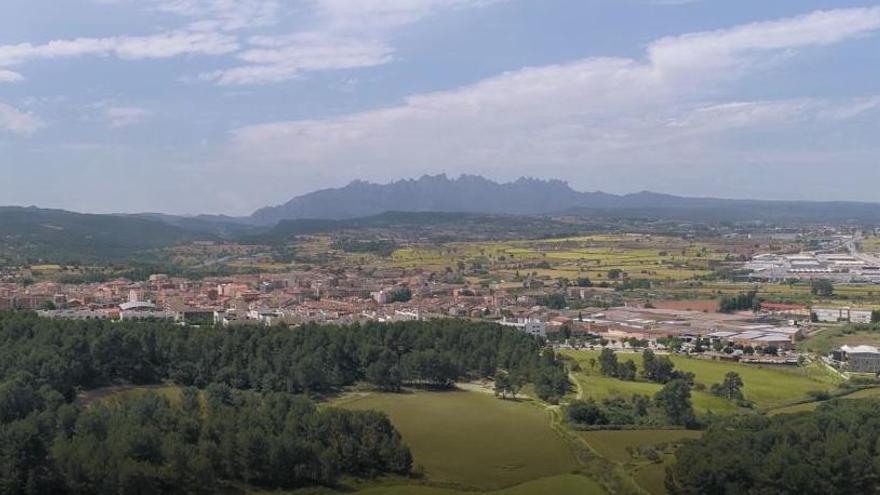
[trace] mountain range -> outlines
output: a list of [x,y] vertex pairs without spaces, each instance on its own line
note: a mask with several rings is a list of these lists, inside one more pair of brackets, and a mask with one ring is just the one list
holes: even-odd
[[[464,175],[453,179],[442,174],[381,184],[355,181],[344,187],[320,190],[298,196],[281,205],[262,208],[245,217],[214,215],[182,216],[153,213],[118,215],[94,215],[36,208],[0,207],[0,253],[52,253],[67,252],[74,258],[94,257],[150,249],[193,240],[281,238],[300,233],[385,226],[396,222],[408,225],[431,226],[433,221],[474,226],[481,224],[478,215],[510,217],[536,217],[517,222],[521,226],[543,221],[537,217],[596,219],[634,218],[696,222],[742,221],[760,221],[780,223],[832,223],[853,222],[864,225],[880,225],[880,203],[749,200],[682,197],[646,192],[624,195],[576,191],[563,181],[525,178],[501,184],[476,175]],[[458,219],[447,214],[470,214]]]
[[811,222],[880,222],[880,204],[853,202],[822,202],[703,198],[682,197],[645,191],[633,194],[617,195],[600,192],[578,192],[562,181],[523,178],[507,183],[499,183],[474,175],[465,175],[452,179],[444,175],[426,176],[417,179],[401,180],[387,184],[376,184],[357,180],[342,188],[324,189],[296,197],[282,205],[259,209],[249,217],[235,220],[256,225],[274,225],[283,220],[310,219],[349,219],[375,215],[389,211],[422,212],[458,212],[515,215],[559,214],[564,213],[579,215],[617,215],[700,221],[743,221],[754,220]]

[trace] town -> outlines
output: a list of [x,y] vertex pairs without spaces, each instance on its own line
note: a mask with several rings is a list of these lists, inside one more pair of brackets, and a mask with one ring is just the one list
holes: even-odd
[[[282,325],[292,327],[311,323],[347,325],[369,322],[421,321],[450,318],[495,322],[548,340],[559,348],[606,347],[624,350],[642,348],[700,354],[707,358],[787,365],[798,363],[798,343],[829,325],[869,325],[880,320],[880,300],[873,302],[871,254],[859,254],[855,246],[874,245],[860,233],[828,235],[823,227],[820,241],[808,232],[784,239],[754,234],[699,240],[652,235],[637,235],[496,243],[400,246],[395,252],[365,258],[362,252],[328,251],[335,261],[302,269],[280,266],[271,272],[197,278],[150,274],[140,281],[121,278],[89,283],[67,283],[47,277],[26,284],[10,282],[0,284],[0,308],[34,309],[44,318],[78,320],[164,320],[194,326]],[[200,243],[203,251],[239,254],[224,257],[221,262],[263,261],[247,246],[210,246]],[[833,299],[834,283],[865,291],[859,301]],[[733,273],[729,283],[712,285],[698,281],[714,270]],[[794,282],[812,294],[801,298],[774,293],[776,288],[791,288]],[[741,251],[745,238],[755,255],[732,257],[722,250]],[[460,253],[441,260],[457,267],[440,270],[437,255],[443,251]],[[681,299],[692,293],[710,293],[716,298]],[[54,269],[36,266],[27,271],[28,277]],[[806,246],[821,246],[818,252],[797,251]],[[748,283],[742,283],[739,272],[750,273]],[[338,246],[340,242],[323,239],[324,246]],[[775,248],[775,253],[759,252],[760,247]],[[306,235],[304,244],[316,242]],[[678,258],[667,253],[679,249]]]

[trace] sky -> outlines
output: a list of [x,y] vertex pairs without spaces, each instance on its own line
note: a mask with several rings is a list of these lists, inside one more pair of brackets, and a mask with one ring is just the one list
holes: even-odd
[[478,174],[503,182],[524,176],[567,180],[576,190],[627,193],[645,190],[682,195],[745,198],[880,201],[880,2],[865,0],[66,0],[3,0],[0,4],[0,204],[51,207],[87,212],[246,213],[319,188],[342,186],[355,179],[383,182],[429,174]]

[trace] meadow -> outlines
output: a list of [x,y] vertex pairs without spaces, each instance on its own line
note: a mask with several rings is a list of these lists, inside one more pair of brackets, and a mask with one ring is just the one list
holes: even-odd
[[[700,383],[709,388],[712,384],[721,382],[727,372],[734,371],[740,375],[744,383],[743,392],[746,399],[752,401],[757,409],[766,410],[791,404],[804,400],[810,391],[834,389],[841,379],[818,365],[809,365],[802,367],[763,366],[720,361],[697,359],[671,354],[671,359],[677,369],[694,373],[696,383]],[[616,394],[629,395],[637,393],[650,395],[659,390],[661,385],[643,381],[627,382],[602,376],[590,366],[590,359],[598,359],[599,353],[595,351],[565,351],[564,354],[574,359],[580,364],[582,371],[576,374],[584,395],[600,399]],[[732,403],[706,392],[694,391],[691,396],[697,413],[716,412],[728,412],[737,409]],[[634,353],[618,353],[619,361],[633,360],[640,369],[642,355]]]
[[429,481],[468,489],[499,490],[527,482],[571,473],[581,467],[565,440],[551,428],[551,412],[541,407],[519,402],[500,400],[489,394],[463,391],[443,392],[417,392],[405,394],[372,394],[339,400],[334,405],[355,410],[371,409],[385,412],[399,430],[414,456],[414,465],[420,467]]

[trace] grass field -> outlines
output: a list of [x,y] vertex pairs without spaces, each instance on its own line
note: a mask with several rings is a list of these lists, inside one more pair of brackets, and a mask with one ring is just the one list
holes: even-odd
[[527,404],[499,400],[491,395],[475,392],[418,392],[410,394],[372,394],[338,402],[339,407],[359,410],[370,409],[386,412],[413,452],[415,466],[422,466],[429,481],[483,490],[496,490],[535,480],[570,473],[580,466],[566,443],[550,426],[549,411]]
[[[815,410],[822,402],[815,401],[817,402],[808,402],[780,408],[769,411],[769,415],[788,414],[792,414],[802,412],[809,412]],[[876,399],[880,398],[880,388],[870,388],[868,389],[863,389],[841,397],[839,399],[847,400],[870,399]]]
[[[486,492],[478,492],[488,495],[541,495],[545,494],[562,495],[586,495],[601,494],[606,493],[597,483],[584,476],[573,474],[568,474],[539,479],[504,489]],[[389,486],[371,488],[355,492],[360,495],[472,495],[476,492],[414,485],[406,485],[402,486]]]
[[[754,402],[758,409],[771,409],[803,400],[811,390],[832,390],[840,380],[817,365],[799,368],[772,367],[688,358],[672,354],[671,358],[677,369],[694,373],[696,382],[704,384],[707,388],[722,381],[727,372],[736,371],[744,381],[743,393],[747,399]],[[651,395],[662,387],[658,384],[643,382],[627,382],[599,375],[597,370],[590,370],[589,358],[598,358],[599,353],[595,351],[566,351],[565,354],[577,360],[584,371],[577,374],[585,395],[600,399],[615,394],[630,395],[634,393]],[[692,392],[692,400],[698,413],[707,411],[720,412],[735,410],[735,405],[705,392]],[[620,353],[618,360],[633,360],[640,367],[641,355]]]
[[855,330],[853,327],[841,326],[839,327],[828,327],[814,334],[799,344],[799,350],[815,352],[824,355],[829,354],[832,350],[845,344],[852,345],[867,345],[880,346],[880,331],[860,330]]
[[627,463],[635,460],[630,451],[640,446],[658,446],[663,444],[676,443],[686,439],[693,439],[702,437],[702,432],[687,430],[628,430],[612,431],[593,431],[581,432],[581,436],[601,455],[610,460],[621,463]]

